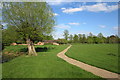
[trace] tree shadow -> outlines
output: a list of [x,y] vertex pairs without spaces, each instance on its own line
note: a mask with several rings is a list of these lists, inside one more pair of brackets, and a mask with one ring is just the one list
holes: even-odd
[[[36,52],[46,52],[51,49],[48,49],[50,48],[45,47],[35,47]],[[22,52],[28,52],[28,48],[23,48],[19,51]]]
[[40,48],[42,47],[37,47],[36,49],[35,47],[36,52],[46,52],[50,49],[46,47]]

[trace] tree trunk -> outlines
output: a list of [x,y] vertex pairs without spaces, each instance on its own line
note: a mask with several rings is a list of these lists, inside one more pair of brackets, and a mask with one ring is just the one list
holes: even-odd
[[37,53],[36,53],[34,45],[32,41],[29,40],[31,39],[27,39],[28,49],[28,55],[30,56],[34,55],[32,56],[37,56]]

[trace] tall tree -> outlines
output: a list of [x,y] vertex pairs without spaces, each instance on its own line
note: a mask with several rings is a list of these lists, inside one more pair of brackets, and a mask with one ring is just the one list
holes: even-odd
[[78,34],[79,39],[79,43],[82,43],[82,34]]
[[78,40],[78,35],[76,33],[73,38],[73,40],[76,44],[77,43],[79,39]]
[[34,55],[36,56],[37,54],[35,50],[33,42],[36,36],[37,37],[41,37],[45,35],[47,35],[53,31],[53,27],[55,22],[54,15],[51,8],[50,7],[46,2],[4,2],[3,4],[3,8],[2,13],[3,13],[2,17],[3,21],[7,23],[9,25],[13,27],[14,27],[15,31],[19,34],[19,36],[25,39],[28,45],[28,55]]
[[86,38],[85,34],[83,34],[82,43],[86,43]]
[[103,34],[101,33],[99,33],[98,36],[98,38],[103,38]]
[[104,37],[102,33],[100,33],[97,35],[98,39],[98,43],[104,43],[105,42]]
[[93,37],[93,35],[90,31],[89,36],[92,37]]
[[69,36],[69,31],[68,30],[64,30],[64,35],[63,35],[66,40],[68,40]]
[[109,38],[109,43],[118,43],[119,38],[118,38],[117,34],[115,37],[115,35],[111,35]]
[[72,33],[69,37],[70,43],[74,42],[73,41],[73,37]]
[[93,34],[90,32],[87,38],[87,43],[93,43]]

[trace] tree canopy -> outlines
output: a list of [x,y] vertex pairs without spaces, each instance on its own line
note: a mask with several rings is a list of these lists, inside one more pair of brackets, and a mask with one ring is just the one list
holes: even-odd
[[34,39],[36,37],[43,37],[41,36],[49,34],[52,30],[53,32],[53,27],[55,22],[53,12],[52,14],[52,10],[49,5],[45,2],[8,2],[6,3],[7,2],[3,3],[3,8],[2,12],[3,12],[2,18],[3,16],[3,21],[7,23],[8,25],[13,26],[16,31],[18,32],[21,37],[26,38]]

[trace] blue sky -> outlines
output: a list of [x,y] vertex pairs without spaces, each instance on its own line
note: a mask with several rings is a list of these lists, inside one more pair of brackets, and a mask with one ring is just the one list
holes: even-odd
[[65,29],[69,30],[69,34],[84,34],[88,35],[91,32],[96,35],[101,32],[102,32],[104,36],[109,36],[114,34],[114,35],[118,33],[118,6],[116,1],[116,3],[114,2],[102,3],[86,2],[87,3],[79,2],[63,2],[58,4],[54,2],[55,3],[50,3],[50,5],[52,8],[56,18],[56,26],[54,26],[55,28],[55,32],[53,32],[53,35],[55,39],[59,38],[63,38],[63,32]]

